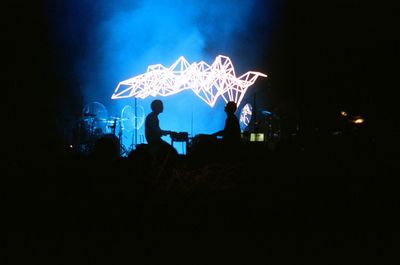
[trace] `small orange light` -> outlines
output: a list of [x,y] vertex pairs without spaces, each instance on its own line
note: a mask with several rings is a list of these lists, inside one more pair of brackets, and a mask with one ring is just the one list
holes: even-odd
[[345,117],[348,116],[347,112],[343,111],[341,111],[340,114]]
[[360,118],[353,120],[353,123],[358,124],[362,124],[364,121],[364,119]]

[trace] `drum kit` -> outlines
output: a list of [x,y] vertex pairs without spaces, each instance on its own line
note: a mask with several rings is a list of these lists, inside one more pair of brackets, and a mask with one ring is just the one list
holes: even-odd
[[[74,149],[80,153],[90,153],[96,141],[102,137],[117,137],[119,141],[121,155],[127,154],[129,151],[123,143],[123,134],[131,134],[135,127],[138,128],[138,125],[142,126],[144,119],[144,111],[141,112],[141,119],[137,119],[131,110],[129,105],[125,106],[121,114],[121,117],[109,116],[105,106],[98,102],[93,102],[88,104],[83,108],[82,112],[73,129],[73,138],[72,140]],[[139,120],[140,124],[137,124]],[[130,148],[134,148],[131,145]]]

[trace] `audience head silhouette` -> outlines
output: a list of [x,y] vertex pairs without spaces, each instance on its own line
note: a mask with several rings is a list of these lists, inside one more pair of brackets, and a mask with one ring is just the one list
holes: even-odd
[[96,140],[93,149],[93,154],[95,158],[99,159],[103,159],[114,160],[118,158],[119,154],[119,141],[117,137],[113,135],[106,135]]

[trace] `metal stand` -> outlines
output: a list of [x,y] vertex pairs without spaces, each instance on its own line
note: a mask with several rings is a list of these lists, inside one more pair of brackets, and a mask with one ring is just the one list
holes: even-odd
[[134,110],[135,114],[134,121],[134,129],[132,133],[132,139],[131,144],[129,150],[131,151],[135,149],[136,149],[137,143],[137,130],[138,132],[137,125],[137,99],[135,96],[134,101]]
[[135,126],[134,130],[135,134],[135,140],[134,144],[136,149],[137,143],[137,129],[138,131],[137,124],[137,100],[136,96],[134,100],[135,114],[135,119],[134,117],[135,121],[134,122]]

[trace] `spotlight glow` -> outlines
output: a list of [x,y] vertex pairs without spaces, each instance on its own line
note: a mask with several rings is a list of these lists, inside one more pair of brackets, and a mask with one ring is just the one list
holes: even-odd
[[116,99],[134,97],[141,98],[145,98],[149,96],[169,96],[180,92],[187,89],[192,90],[196,95],[210,106],[213,107],[220,95],[225,102],[234,101],[239,105],[245,94],[249,86],[253,84],[259,76],[264,77],[268,76],[259,72],[250,71],[236,78],[234,67],[229,57],[225,56],[219,55],[211,65],[209,65],[203,61],[195,62],[191,64],[182,56],[173,64],[168,69],[160,64],[150,65],[145,73],[120,82],[116,88],[111,98]]
[[352,121],[354,124],[360,124],[364,123],[364,119],[362,118],[358,118]]

